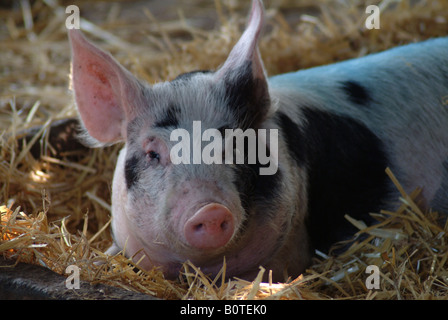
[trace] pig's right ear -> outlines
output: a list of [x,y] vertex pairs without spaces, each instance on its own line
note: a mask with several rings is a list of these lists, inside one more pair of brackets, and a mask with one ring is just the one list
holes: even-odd
[[102,144],[109,144],[126,139],[126,127],[128,122],[137,116],[139,110],[143,104],[142,86],[138,80],[118,63],[111,55],[101,50],[87,40],[79,30],[73,29],[68,31],[71,45],[72,59],[71,79],[77,107],[83,123],[90,136]]

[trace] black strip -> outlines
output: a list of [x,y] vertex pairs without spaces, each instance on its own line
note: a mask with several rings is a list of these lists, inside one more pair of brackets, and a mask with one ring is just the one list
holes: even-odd
[[125,177],[127,188],[128,190],[132,188],[136,183],[138,180],[138,165],[139,161],[137,156],[133,155],[135,156],[133,156],[126,160],[125,165]]
[[285,114],[279,111],[277,114],[280,128],[283,133],[283,136],[286,141],[287,146],[291,156],[296,162],[298,166],[306,166],[306,147],[304,144],[306,140],[304,139],[303,134],[301,130],[296,123],[295,123]]
[[[274,216],[278,207],[277,204],[277,199],[281,191],[282,174],[279,167],[275,174],[271,175],[260,175],[260,168],[269,167],[270,164],[263,165],[258,162],[258,156],[255,164],[248,164],[248,142],[245,137],[245,157],[244,164],[237,164],[231,167],[235,172],[236,180],[233,182],[237,188],[243,208],[249,213],[254,212],[256,215],[256,219],[260,222],[266,221]],[[268,149],[266,157],[271,153]],[[256,206],[258,210],[252,210]]]

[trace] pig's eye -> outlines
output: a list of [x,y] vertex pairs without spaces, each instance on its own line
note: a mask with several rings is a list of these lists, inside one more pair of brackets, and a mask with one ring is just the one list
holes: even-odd
[[153,151],[149,151],[147,154],[147,158],[152,162],[155,161],[159,162],[160,160],[160,155],[157,153]]

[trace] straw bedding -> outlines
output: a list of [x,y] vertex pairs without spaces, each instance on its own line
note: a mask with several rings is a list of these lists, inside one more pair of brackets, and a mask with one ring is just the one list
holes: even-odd
[[[370,228],[348,217],[367,237],[355,242],[342,255],[332,256],[317,252],[310,268],[298,278],[282,283],[261,282],[261,276],[269,271],[261,269],[258,277],[252,283],[237,279],[225,280],[225,262],[221,274],[211,280],[192,264],[185,263],[182,277],[177,281],[167,281],[159,270],[142,271],[122,255],[111,257],[102,253],[110,244],[110,184],[119,146],[97,149],[85,149],[71,139],[73,130],[69,122],[54,121],[77,117],[68,84],[70,54],[65,29],[65,7],[73,2],[50,0],[3,1],[0,7],[0,202],[1,221],[0,234],[0,252],[4,257],[44,266],[63,275],[68,264],[80,266],[82,279],[94,283],[103,283],[149,294],[164,299],[448,299],[448,228],[435,211],[423,212],[418,205],[418,190],[406,195],[390,171],[389,175],[401,193],[399,210],[372,213],[379,223]],[[195,0],[185,4],[174,1],[157,2],[119,1],[74,1],[81,8],[82,26],[87,34],[139,77],[151,83],[173,78],[180,73],[196,69],[214,69],[222,62],[240,35],[245,22],[249,1],[205,1]],[[267,10],[267,28],[259,47],[270,75],[356,57],[406,43],[446,34],[448,23],[448,2],[444,0],[398,1],[381,1],[381,29],[369,30],[364,27],[366,2],[362,1],[314,1],[273,0],[265,2]],[[366,289],[367,265],[378,265],[380,273],[380,289]]]

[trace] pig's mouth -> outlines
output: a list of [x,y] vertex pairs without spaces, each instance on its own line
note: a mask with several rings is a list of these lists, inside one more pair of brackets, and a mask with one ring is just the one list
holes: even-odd
[[250,279],[256,276],[261,265],[266,267],[271,259],[273,254],[282,243],[281,239],[275,238],[272,231],[266,226],[261,227],[253,226],[246,226],[237,230],[231,241],[224,246],[216,249],[210,248],[205,248],[201,249],[185,247],[181,249],[173,249],[178,246],[168,247],[164,241],[157,245],[147,246],[140,253],[133,257],[133,261],[138,261],[143,255],[147,256],[138,264],[144,269],[149,270],[155,267],[159,267],[163,272],[167,279],[176,279],[183,273],[183,264],[188,261],[201,270],[207,276],[215,277],[221,270],[225,261],[225,270],[226,278],[237,277]]
[[[175,221],[176,214],[171,214],[167,224],[171,226],[168,232],[159,233],[157,240],[153,238],[140,238],[140,243],[144,249],[147,258],[141,261],[141,267],[148,270],[155,266],[160,267],[167,278],[174,279],[178,277],[184,262],[189,261],[207,275],[216,276],[223,266],[224,258],[226,263],[226,277],[230,278],[236,276],[249,278],[257,274],[261,265],[266,267],[279,247],[282,245],[283,239],[279,232],[273,232],[271,224],[260,223],[248,218],[245,212],[238,211],[239,207],[231,203],[225,205],[221,203],[208,201],[205,205],[196,203],[192,214],[187,216],[179,212]],[[234,217],[239,215],[239,219]]]
[[[236,258],[227,259],[225,255],[221,259],[217,259],[216,263],[212,264],[207,263],[205,264],[198,264],[194,262],[191,262],[194,266],[200,269],[203,274],[212,278],[213,279],[224,267],[226,279],[234,277],[247,278],[245,279],[252,280],[257,274],[261,265],[246,265],[246,262],[243,263],[240,258],[238,262]],[[180,276],[186,271],[183,266],[191,260],[186,260],[183,262],[173,262],[161,265],[158,265],[163,272],[164,276],[168,279],[174,280]],[[156,264],[151,266],[157,266]]]
[[253,280],[258,273],[260,265],[268,269],[275,252],[282,246],[283,238],[274,236],[274,233],[267,226],[259,227],[249,226],[248,229],[240,229],[228,244],[222,248],[216,249],[195,250],[186,252],[177,257],[177,262],[169,262],[161,265],[166,277],[172,279],[177,278],[182,270],[182,266],[184,262],[189,261],[198,268],[206,275],[214,277],[220,272],[223,267],[225,260],[225,270],[226,278],[237,277]]

